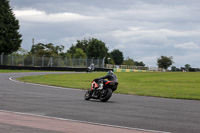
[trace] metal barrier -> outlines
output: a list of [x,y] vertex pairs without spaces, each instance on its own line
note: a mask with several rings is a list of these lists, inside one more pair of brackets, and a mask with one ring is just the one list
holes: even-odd
[[0,65],[9,66],[29,66],[46,67],[82,67],[86,67],[90,66],[90,64],[94,63],[96,68],[105,68],[105,58],[68,58],[64,58],[56,56],[57,57],[51,57],[43,56],[41,57],[33,55],[26,55],[14,54],[4,55],[2,52],[0,59]]

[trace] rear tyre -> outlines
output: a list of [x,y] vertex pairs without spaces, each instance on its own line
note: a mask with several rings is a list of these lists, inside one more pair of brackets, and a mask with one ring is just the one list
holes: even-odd
[[100,97],[101,102],[105,102],[109,100],[112,95],[112,90],[109,88],[108,87],[106,94],[102,94]]
[[86,100],[90,100],[91,96],[90,98],[90,90],[88,90],[85,95],[84,98]]

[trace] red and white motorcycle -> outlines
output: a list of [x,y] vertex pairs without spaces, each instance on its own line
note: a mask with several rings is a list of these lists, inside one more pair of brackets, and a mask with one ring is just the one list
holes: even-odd
[[91,89],[90,89],[86,92],[85,97],[84,95],[85,100],[90,100],[91,98],[94,99],[99,99],[103,102],[104,102],[108,101],[111,97],[113,92],[117,89],[118,83],[119,82],[111,81],[107,81],[103,83],[103,80],[99,80],[99,84],[93,80],[91,84]]

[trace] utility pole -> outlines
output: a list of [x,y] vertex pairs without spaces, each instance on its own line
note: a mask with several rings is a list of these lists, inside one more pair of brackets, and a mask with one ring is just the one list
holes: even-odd
[[34,45],[34,38],[32,38],[32,45]]

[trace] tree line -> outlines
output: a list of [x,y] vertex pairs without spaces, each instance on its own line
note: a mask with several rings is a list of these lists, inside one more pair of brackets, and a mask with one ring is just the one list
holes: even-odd
[[28,52],[28,54],[32,54],[38,56],[60,56],[64,58],[97,58],[105,58],[106,63],[120,65],[131,65],[140,66],[144,66],[146,65],[142,62],[135,61],[129,57],[128,56],[125,60],[122,52],[118,49],[115,49],[110,52],[109,53],[109,49],[104,42],[95,38],[92,38],[90,39],[77,40],[76,44],[72,44],[70,48],[65,52],[63,52],[64,48],[64,46],[63,45],[59,45],[53,46],[55,45],[51,43],[47,44],[40,43],[32,45],[30,52]]
[[[58,56],[72,58],[104,58],[106,59],[106,63],[120,65],[126,65],[145,66],[145,64],[141,61],[142,62],[134,61],[132,58],[128,57],[124,58],[123,53],[118,49],[114,49],[113,51],[109,52],[108,53],[109,49],[104,42],[95,38],[79,40],[78,39],[75,45],[72,44],[70,48],[65,52],[63,52],[65,46],[61,45],[55,45],[51,43],[46,44],[40,43],[32,45],[30,52],[21,48],[22,39],[22,35],[19,32],[19,21],[16,19],[11,7],[10,8],[9,0],[0,0],[0,54],[9,54],[18,51],[24,54],[40,56]],[[165,69],[167,69],[174,63],[173,61],[173,57],[171,56],[162,56],[157,59],[157,63],[158,67]],[[189,64],[185,64],[185,69],[189,69],[191,67]],[[173,71],[178,69],[174,66],[172,66]]]

